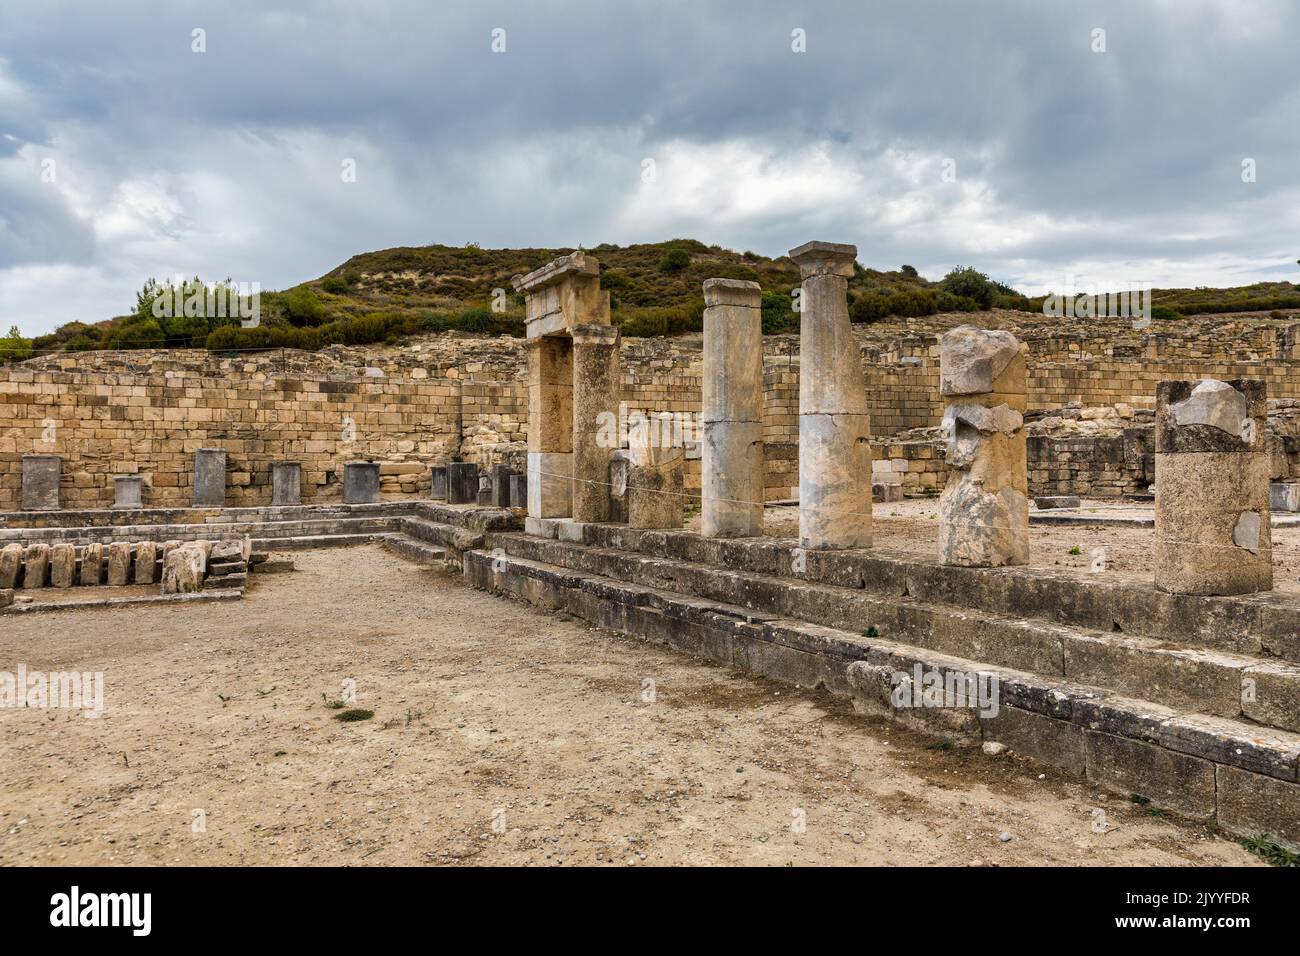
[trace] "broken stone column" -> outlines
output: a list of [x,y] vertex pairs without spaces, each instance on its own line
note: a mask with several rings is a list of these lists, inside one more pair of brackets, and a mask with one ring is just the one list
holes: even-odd
[[85,546],[82,552],[80,574],[80,583],[84,586],[98,586],[102,583],[104,551],[103,544],[93,543]]
[[49,555],[50,561],[50,583],[53,588],[71,588],[76,581],[76,550],[74,545],[65,543],[59,543],[51,546]]
[[684,492],[683,486],[684,456],[681,447],[661,447],[650,445],[634,445],[628,450],[625,493],[624,498],[627,524],[632,528],[650,529],[679,528],[683,526]]
[[800,267],[802,279],[800,298],[801,337],[799,417],[800,547],[808,549],[862,548],[871,546],[872,474],[869,415],[859,346],[848,317],[847,282],[854,275],[855,245],[811,241],[790,251],[790,256]]
[[20,580],[20,575],[23,564],[23,546],[18,543],[11,543],[0,549],[0,588],[9,589],[16,588]]
[[28,589],[42,588],[46,585],[49,563],[49,545],[44,543],[36,543],[26,547],[24,557],[23,588]]
[[479,485],[478,465],[468,462],[453,462],[448,465],[448,488],[447,501],[451,504],[477,504]]
[[1027,401],[1026,347],[1009,332],[960,326],[940,337],[940,393],[948,402],[940,428],[946,443],[947,482],[939,502],[939,556],[943,564],[980,567],[1028,564],[1029,544],[1027,444],[1023,418]]
[[509,480],[510,507],[526,509],[528,504],[528,479],[526,474],[512,474]]
[[199,448],[195,454],[195,474],[193,503],[195,507],[224,507],[226,488],[226,453],[224,449],[208,448]]
[[21,505],[23,510],[56,510],[60,509],[59,490],[61,459],[58,455],[23,455],[22,460],[22,472]]
[[142,476],[115,476],[113,480],[115,496],[113,508],[117,510],[137,510],[143,507],[142,495],[143,481]]
[[378,502],[380,493],[379,463],[375,462],[347,462],[344,467],[344,504],[362,504]]
[[448,470],[446,466],[431,466],[431,473],[430,500],[447,501],[448,491]]
[[108,545],[107,582],[109,586],[125,586],[130,580],[132,549],[131,543],[126,542],[113,542]]
[[134,583],[146,585],[155,583],[156,573],[156,563],[158,559],[158,549],[156,543],[152,541],[142,541],[135,546],[135,568]]
[[580,522],[601,522],[609,520],[610,494],[608,480],[610,457],[618,446],[617,427],[620,388],[619,357],[620,330],[605,323],[572,327],[573,361],[572,518]]
[[167,553],[164,563],[161,584],[161,593],[166,594],[195,593],[201,590],[206,569],[206,551],[195,542],[189,542],[173,549]]
[[1267,396],[1265,382],[1254,380],[1164,381],[1156,385],[1155,584],[1158,590],[1174,593],[1228,595],[1271,590],[1272,578],[1269,490],[1270,466],[1266,445]]
[[763,363],[761,313],[761,288],[756,282],[715,278],[704,281],[703,388],[701,419],[701,534],[707,537],[753,536],[762,534],[764,488],[763,397]]
[[301,463],[294,461],[276,461],[271,464],[272,490],[272,505],[277,507],[296,506],[301,504]]

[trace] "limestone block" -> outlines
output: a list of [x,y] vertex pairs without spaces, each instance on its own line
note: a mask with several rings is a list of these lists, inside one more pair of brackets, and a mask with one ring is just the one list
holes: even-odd
[[227,454],[225,450],[214,448],[200,448],[195,453],[194,492],[193,501],[194,507],[224,507],[226,486],[226,464]]
[[20,579],[20,575],[23,563],[23,546],[18,543],[10,543],[0,549],[0,588],[9,589],[16,587]]
[[23,588],[28,589],[33,589],[45,587],[47,581],[49,562],[49,545],[44,543],[37,543],[26,546],[24,552]]
[[143,477],[136,475],[130,476],[114,476],[114,501],[113,508],[119,510],[131,510],[143,508]]
[[22,459],[22,510],[58,510],[60,506],[59,492],[61,471],[61,458],[56,455],[24,455]]
[[295,506],[301,504],[301,463],[292,461],[278,461],[271,464],[272,490],[271,505],[275,507]]
[[65,543],[58,543],[50,547],[50,583],[53,588],[71,588],[76,581],[76,550],[74,545]]
[[528,504],[528,478],[526,474],[511,474],[509,481],[509,489],[510,507],[527,509]]
[[681,449],[656,449],[657,454],[634,455],[634,461],[629,462],[626,493],[627,511],[627,522],[631,528],[680,528],[683,523],[684,495],[683,484],[684,458]]
[[527,458],[528,466],[527,482],[528,502],[528,514],[535,518],[551,518],[572,516],[572,455],[567,453],[537,453],[530,451]]
[[10,606],[14,603],[15,598],[13,589],[0,589],[0,609]]
[[510,507],[510,491],[509,487],[510,469],[508,465],[497,464],[492,467],[491,478],[491,502],[494,507],[506,508]]
[[944,396],[972,395],[1005,391],[999,380],[1021,354],[1021,344],[1012,333],[999,330],[987,330],[965,325],[952,329],[940,338],[940,394]]
[[155,583],[156,577],[156,564],[158,557],[158,545],[152,541],[142,541],[135,545],[134,552],[135,556],[134,577],[134,583],[147,585]]
[[432,466],[431,472],[430,500],[446,501],[448,493],[448,466]]
[[375,462],[358,462],[347,462],[344,467],[344,504],[361,504],[378,502],[380,495],[380,485],[379,464]]
[[730,537],[761,535],[764,492],[763,424],[759,422],[706,422],[702,425],[701,458],[701,534],[707,537]]
[[448,465],[448,494],[447,499],[449,504],[477,504],[480,483],[477,465],[471,462],[453,462]]
[[130,579],[132,552],[132,545],[127,542],[111,542],[108,547],[107,582],[108,586],[125,586]]
[[1274,482],[1269,485],[1270,497],[1270,510],[1276,512],[1295,512],[1300,511],[1300,482]]
[[99,543],[92,543],[85,546],[82,552],[79,582],[84,586],[99,586],[103,578],[104,546]]
[[1036,507],[1040,510],[1050,510],[1066,508],[1080,508],[1081,500],[1078,496],[1070,495],[1061,495],[1059,496],[1039,496],[1034,499]]
[[196,593],[202,589],[206,560],[204,551],[193,543],[187,543],[172,550],[165,559],[162,577],[161,590],[163,594]]

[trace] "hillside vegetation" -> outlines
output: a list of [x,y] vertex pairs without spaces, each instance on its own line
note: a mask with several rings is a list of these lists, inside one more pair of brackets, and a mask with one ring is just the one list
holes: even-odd
[[[510,280],[573,250],[565,248],[484,249],[472,244],[462,247],[443,246],[405,247],[358,254],[319,278],[285,290],[261,292],[259,327],[243,328],[235,308],[213,318],[211,309],[158,308],[203,296],[205,286],[196,278],[178,290],[150,279],[140,291],[133,312],[99,323],[70,322],[49,335],[24,340],[16,329],[0,341],[0,360],[20,360],[35,352],[200,346],[219,351],[282,347],[313,349],[336,343],[352,345],[398,341],[411,334],[446,330],[516,336],[523,335],[523,296],[514,292]],[[756,280],[763,288],[763,327],[766,334],[798,330],[791,292],[799,285],[799,272],[793,261],[679,240],[626,246],[603,244],[588,250],[600,260],[602,287],[610,291],[613,319],[628,336],[674,335],[702,328],[702,281],[714,277]],[[1028,298],[971,267],[959,267],[937,282],[922,277],[908,264],[888,272],[858,266],[849,284],[850,313],[854,322],[990,309],[1041,310],[1043,298]],[[1300,308],[1300,288],[1286,281],[1233,289],[1155,290],[1155,319],[1210,312],[1264,311]],[[235,298],[228,281],[218,287]]]

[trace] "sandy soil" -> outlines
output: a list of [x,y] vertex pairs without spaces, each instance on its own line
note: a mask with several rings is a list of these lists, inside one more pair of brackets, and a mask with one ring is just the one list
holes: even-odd
[[[934,741],[854,716],[847,705],[826,695],[732,674],[723,668],[466,588],[452,576],[407,564],[377,547],[296,554],[299,571],[257,580],[244,601],[225,604],[76,611],[5,621],[0,628],[0,668],[99,670],[106,675],[106,713],[95,721],[67,711],[0,710],[0,755],[7,775],[0,801],[0,864],[799,864],[1253,864],[1256,859],[1221,834],[1144,810],[1019,758],[931,748]],[[372,720],[343,724],[329,706],[348,677],[356,680],[356,707],[374,710]],[[193,832],[194,810],[204,811],[204,832]],[[643,700],[646,679],[654,681],[654,701]]]

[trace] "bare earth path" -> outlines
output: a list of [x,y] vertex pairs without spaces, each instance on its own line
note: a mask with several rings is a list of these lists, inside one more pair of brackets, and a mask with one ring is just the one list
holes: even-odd
[[[1020,759],[927,748],[931,741],[857,716],[834,698],[756,679],[465,588],[449,575],[411,566],[376,547],[298,554],[298,573],[262,577],[242,603],[36,615],[0,622],[0,671],[18,667],[105,672],[106,715],[95,721],[67,711],[0,710],[0,755],[6,774],[0,801],[0,864],[669,864],[1253,864],[1255,859],[1229,840],[1197,826],[1165,819]],[[357,706],[375,711],[373,720],[342,724],[328,706],[348,677],[356,680]],[[657,700],[642,701],[645,679],[653,680]],[[203,811],[204,832],[191,832],[195,809]]]

